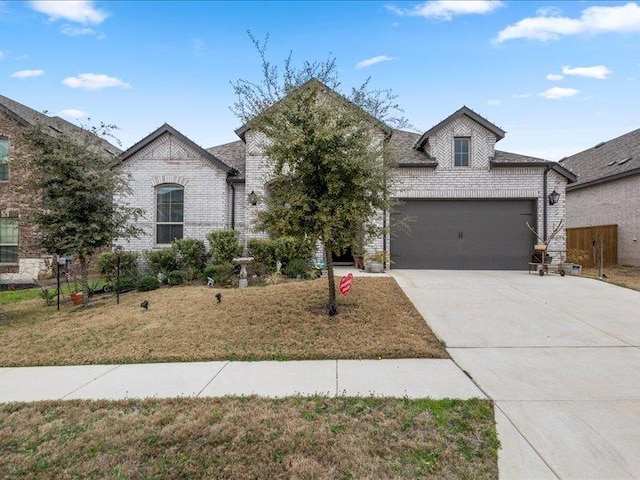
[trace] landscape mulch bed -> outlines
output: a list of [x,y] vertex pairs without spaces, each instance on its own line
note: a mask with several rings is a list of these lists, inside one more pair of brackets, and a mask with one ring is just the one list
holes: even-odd
[[[322,279],[243,289],[219,289],[196,286],[171,287],[144,293],[121,294],[121,303],[116,306],[114,296],[97,300],[86,310],[65,304],[59,313],[54,307],[45,307],[43,300],[31,300],[2,306],[3,319],[0,323],[0,366],[56,365],[221,360],[363,359],[388,358],[448,358],[447,353],[392,277],[356,277],[348,297],[339,296],[339,314],[333,318],[327,315],[327,281]],[[144,298],[150,303],[148,311],[139,307]],[[214,294],[221,292],[223,300],[218,304]]]

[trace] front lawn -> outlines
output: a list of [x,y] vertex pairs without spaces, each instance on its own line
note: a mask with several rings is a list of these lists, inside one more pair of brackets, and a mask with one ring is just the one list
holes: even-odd
[[487,400],[425,400],[355,398],[297,397],[277,400],[253,397],[210,399],[184,399],[129,401],[72,401],[4,404],[0,406],[0,471],[4,479],[40,478],[135,479],[140,478],[283,479],[287,478],[340,479],[440,479],[444,478],[493,479],[498,477],[497,460],[498,439],[496,435],[492,404]]
[[[246,360],[402,358],[448,358],[446,352],[420,315],[391,277],[374,278],[356,277],[350,295],[339,299],[339,315],[330,318],[326,312],[326,279],[243,289],[213,289],[202,286],[171,287],[150,292],[121,295],[121,304],[116,306],[114,297],[95,301],[92,307],[86,310],[65,304],[59,313],[52,307],[45,307],[43,300],[32,300],[3,306],[0,316],[0,366],[56,365],[221,360]],[[149,310],[139,308],[143,299],[149,300]],[[222,292],[222,301],[218,304],[215,295]]]

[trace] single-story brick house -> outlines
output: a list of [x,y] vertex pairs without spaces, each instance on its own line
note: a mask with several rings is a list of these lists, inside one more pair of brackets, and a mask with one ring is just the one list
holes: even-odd
[[613,139],[599,143],[593,147],[560,160],[562,166],[571,170],[577,175],[577,181],[567,187],[566,205],[567,226],[571,228],[614,224],[618,226],[618,263],[640,266],[640,128]]
[[[560,164],[542,159],[496,150],[494,145],[506,136],[503,130],[465,106],[421,134],[388,128],[381,132],[397,162],[394,174],[394,196],[403,201],[395,212],[387,212],[385,220],[391,227],[391,233],[366,245],[367,251],[382,250],[390,253],[393,268],[468,269],[526,269],[531,249],[536,240],[525,223],[531,224],[543,236],[565,219],[565,189],[577,178]],[[204,239],[207,232],[222,228],[238,229],[242,238],[261,236],[254,226],[255,213],[264,205],[254,200],[264,194],[270,175],[269,165],[261,150],[261,133],[244,126],[235,131],[240,140],[206,149],[200,147],[169,125],[165,124],[121,154],[121,168],[131,175],[133,195],[120,200],[147,211],[138,224],[147,232],[142,237],[121,243],[126,249],[140,251],[167,246],[173,238],[190,237]],[[412,218],[410,233],[394,230],[394,219],[399,216]],[[550,250],[565,250],[565,234],[563,229],[550,243]],[[553,190],[559,194],[559,200],[551,206],[548,197]]]

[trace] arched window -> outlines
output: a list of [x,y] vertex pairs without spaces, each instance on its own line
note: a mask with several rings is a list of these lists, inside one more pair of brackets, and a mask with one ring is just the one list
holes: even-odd
[[156,244],[169,244],[175,239],[183,239],[184,208],[184,187],[176,184],[165,184],[156,187]]

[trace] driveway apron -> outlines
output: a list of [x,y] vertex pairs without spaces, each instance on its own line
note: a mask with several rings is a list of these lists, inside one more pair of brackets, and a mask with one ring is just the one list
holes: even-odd
[[495,403],[497,428],[502,445],[499,456],[500,477],[507,479],[557,478],[566,479],[640,479],[640,293],[594,280],[576,277],[551,275],[543,277],[523,272],[485,271],[437,271],[393,270],[392,275],[419,310],[436,335],[445,343],[452,358]]

